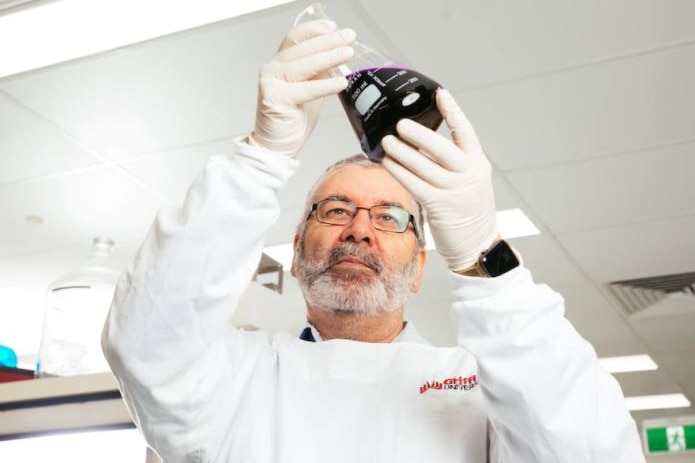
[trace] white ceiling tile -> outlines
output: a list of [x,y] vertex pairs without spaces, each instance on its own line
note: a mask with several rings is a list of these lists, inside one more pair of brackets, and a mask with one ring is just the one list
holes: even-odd
[[659,365],[662,365],[670,371],[674,377],[682,387],[684,392],[693,404],[695,401],[695,361],[692,360],[695,358],[695,349],[683,350],[675,352],[664,352],[655,354],[655,359]]
[[370,2],[361,0],[363,15],[367,16],[374,30],[380,29],[403,55],[420,71],[439,81],[443,86],[459,90],[540,73],[688,40],[695,38],[695,4],[687,0],[664,2],[623,0],[615,1],[589,0],[578,3],[537,0],[531,5],[511,0],[495,2],[436,0],[424,4],[418,0]]
[[695,79],[695,44],[654,52],[574,70],[461,94],[457,97],[476,129],[484,147],[495,164],[502,171],[551,165],[650,148],[695,139],[695,90],[692,84]]
[[151,187],[162,194],[173,203],[181,204],[188,189],[197,176],[201,173],[208,158],[216,154],[230,154],[234,152],[234,143],[232,138],[194,145],[148,155],[124,161],[120,166]]
[[623,373],[614,375],[619,382],[625,396],[638,396],[647,395],[666,394],[684,392],[676,380],[674,379],[666,365],[659,363],[659,367],[657,370],[641,372]]
[[689,351],[695,351],[695,336],[693,336],[693,329],[695,326],[695,308],[689,313],[684,313],[677,315],[653,316],[642,318],[633,316],[630,320],[630,324],[650,348],[654,353],[671,353]]
[[530,269],[536,282],[548,284],[553,287],[559,285],[583,283],[587,281],[587,276],[566,251],[554,238],[546,232],[539,235],[517,238],[509,240],[510,244],[519,251],[525,266]]
[[647,347],[634,332],[611,304],[593,284],[588,282],[576,284],[559,284],[552,287],[565,298],[566,315],[578,332],[592,344],[599,355],[604,357],[626,355],[641,354],[647,352]]
[[522,209],[533,222],[534,218],[529,215],[533,214],[528,205],[516,192],[505,176],[493,171],[493,176],[492,176],[496,210],[502,210],[516,208]]
[[80,168],[95,164],[97,160],[63,135],[59,130],[19,105],[0,91],[0,184],[13,181],[51,174],[62,171]]
[[[676,384],[670,385],[666,383],[656,385],[652,384],[633,384],[633,389],[644,394],[683,392],[694,405],[695,403],[695,364],[692,359],[695,354],[695,339],[692,335],[692,328],[695,324],[695,316],[691,315],[652,317],[641,319],[633,319],[631,323],[638,335],[643,339],[650,350],[650,354],[659,367],[659,371],[667,372],[674,380]],[[695,405],[688,408],[669,410],[662,410],[646,415],[641,416],[642,419],[682,415],[692,415],[695,411]]]
[[695,174],[695,142],[672,146],[667,146],[657,149],[549,167],[507,173],[507,177],[519,194],[530,204],[546,225],[557,233],[618,225],[695,214],[695,189],[692,184]]
[[695,215],[667,220],[662,220],[608,228],[558,234],[557,239],[569,252],[583,269],[597,281],[606,282],[695,271]]
[[[104,235],[112,237],[118,243],[138,242],[142,240],[161,204],[161,200],[126,177],[116,168],[95,168],[87,171],[31,181],[0,186],[0,256],[5,257],[40,251],[80,242],[91,242],[92,237]],[[26,223],[26,215],[35,215],[43,218],[43,223],[37,225]]]

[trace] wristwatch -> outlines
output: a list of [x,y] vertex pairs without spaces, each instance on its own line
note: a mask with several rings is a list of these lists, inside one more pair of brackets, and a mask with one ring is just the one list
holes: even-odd
[[474,266],[456,273],[468,276],[489,277],[497,277],[519,266],[520,262],[510,245],[505,240],[498,240],[487,250],[482,252],[478,260]]

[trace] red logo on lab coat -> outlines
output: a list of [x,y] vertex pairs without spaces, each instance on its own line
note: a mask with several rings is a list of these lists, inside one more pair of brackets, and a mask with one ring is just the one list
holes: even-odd
[[442,381],[430,381],[423,384],[419,389],[421,394],[431,389],[440,390],[469,390],[478,385],[476,374],[468,377],[464,377],[460,376],[448,378]]

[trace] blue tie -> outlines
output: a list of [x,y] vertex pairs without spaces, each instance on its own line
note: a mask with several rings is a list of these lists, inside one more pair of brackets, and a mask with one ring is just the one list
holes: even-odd
[[307,326],[302,332],[299,337],[299,339],[310,342],[315,342],[315,340],[312,333],[311,327]]

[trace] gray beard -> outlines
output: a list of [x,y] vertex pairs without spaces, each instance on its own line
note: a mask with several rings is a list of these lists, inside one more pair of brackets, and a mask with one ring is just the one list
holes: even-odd
[[[355,243],[342,243],[333,250],[324,262],[312,261],[305,257],[303,238],[299,243],[296,269],[298,282],[308,304],[313,307],[335,312],[374,315],[393,312],[404,306],[414,292],[418,272],[417,257],[415,252],[413,259],[401,268],[394,269],[386,267],[380,259]],[[347,268],[336,269],[332,268],[344,256],[354,256],[365,262],[375,273],[369,273],[363,270]]]

